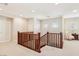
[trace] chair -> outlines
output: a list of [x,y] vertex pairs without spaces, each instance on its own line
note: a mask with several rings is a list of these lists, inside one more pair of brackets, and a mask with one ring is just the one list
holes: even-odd
[[75,39],[74,38],[74,36],[72,36],[69,32],[67,35],[66,33],[66,39],[71,40]]

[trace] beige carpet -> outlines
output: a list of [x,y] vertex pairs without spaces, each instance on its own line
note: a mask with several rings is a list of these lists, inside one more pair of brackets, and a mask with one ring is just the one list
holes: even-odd
[[19,45],[12,42],[2,43],[0,43],[0,56],[73,56],[71,55],[76,56],[74,55],[78,56],[77,55],[79,56],[79,41],[74,41],[76,40],[70,41],[66,41],[65,39],[64,44],[64,48],[63,49],[53,48],[55,47],[46,46],[41,49],[41,53],[38,53],[29,49]]

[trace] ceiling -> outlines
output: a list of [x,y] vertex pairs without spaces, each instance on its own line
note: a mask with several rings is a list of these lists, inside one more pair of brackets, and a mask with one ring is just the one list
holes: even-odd
[[[0,4],[0,8],[4,9],[2,10],[0,10],[0,15],[3,15],[13,17],[21,17],[19,16],[30,17],[34,16],[41,17],[51,17],[64,16],[66,17],[71,16],[75,16],[73,15],[78,16],[79,14],[79,3],[61,3],[57,4],[53,3],[8,3],[8,5]],[[78,11],[75,13],[71,12],[75,9]]]

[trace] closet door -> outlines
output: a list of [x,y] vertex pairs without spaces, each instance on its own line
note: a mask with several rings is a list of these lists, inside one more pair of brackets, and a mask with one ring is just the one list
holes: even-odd
[[6,42],[11,40],[11,21],[9,21],[6,19],[0,19],[0,42]]
[[[7,19],[5,22],[6,23],[5,28],[6,28],[5,31],[6,41],[10,41],[12,37],[12,20]],[[7,35],[7,36],[6,37],[6,35]]]
[[5,40],[5,21],[1,19],[0,20],[0,42],[6,41]]

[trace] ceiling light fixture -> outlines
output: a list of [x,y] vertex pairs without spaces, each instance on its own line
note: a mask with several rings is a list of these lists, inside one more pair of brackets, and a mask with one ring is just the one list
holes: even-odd
[[76,10],[71,11],[75,13],[78,11]]
[[36,10],[32,10],[33,14],[35,11]]
[[55,3],[55,5],[58,5],[60,3]]

